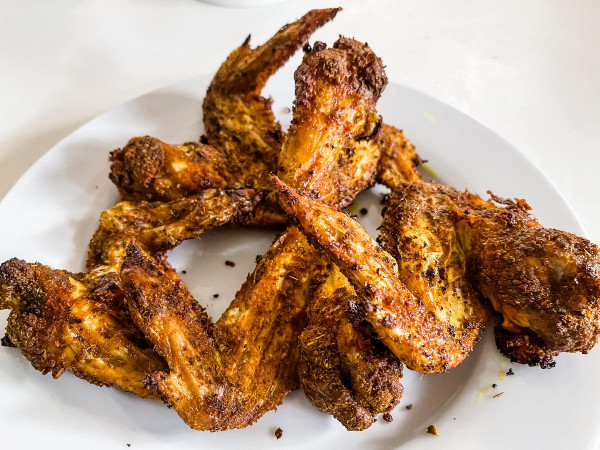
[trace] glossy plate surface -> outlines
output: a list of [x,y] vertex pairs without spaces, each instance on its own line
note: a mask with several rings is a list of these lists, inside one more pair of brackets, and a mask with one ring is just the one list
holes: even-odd
[[[406,393],[390,424],[381,419],[365,432],[347,432],[336,420],[311,408],[300,390],[290,394],[278,411],[269,413],[248,429],[214,433],[192,431],[162,403],[142,400],[115,389],[99,388],[66,373],[58,381],[38,373],[15,349],[0,347],[0,418],[3,448],[108,448],[181,449],[268,448],[409,448],[414,449],[597,448],[600,438],[600,390],[600,351],[596,349],[588,355],[561,355],[551,371],[510,364],[495,348],[491,325],[469,358],[461,366],[445,374],[423,376],[406,370],[403,382]],[[142,96],[93,120],[62,141],[29,169],[0,204],[0,261],[15,257],[73,271],[83,271],[88,242],[97,226],[100,212],[117,201],[117,191],[108,179],[108,153],[137,135],[152,135],[172,144],[197,139],[202,132],[201,105],[210,77],[203,76]],[[386,122],[405,130],[422,158],[428,159],[438,181],[484,195],[488,189],[501,196],[526,198],[543,225],[585,234],[574,215],[550,183],[521,153],[493,132],[449,106],[406,87],[390,83],[377,107]],[[275,234],[256,230],[215,230],[177,248],[169,258],[178,269],[186,270],[183,279],[214,319],[224,310],[254,264],[255,255],[265,253]],[[289,122],[293,93],[292,68],[286,67],[271,80],[266,90],[275,99],[274,110],[284,125]],[[379,223],[381,188],[360,194],[351,212],[366,207],[370,213],[358,218],[374,237]],[[425,433],[429,424],[437,425],[439,438]],[[0,312],[0,328],[4,329],[8,312]],[[280,426],[283,437],[276,441],[274,432]],[[224,260],[236,261],[236,267],[225,266]],[[515,376],[504,375],[511,366]]]

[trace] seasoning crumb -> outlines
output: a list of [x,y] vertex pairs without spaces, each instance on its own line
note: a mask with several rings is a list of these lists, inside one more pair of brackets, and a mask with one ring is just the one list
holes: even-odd
[[187,274],[187,271],[186,270],[182,270],[181,273],[183,274]]
[[493,398],[497,398],[503,395],[504,393],[505,392],[501,392],[493,396]]
[[275,434],[274,432],[276,438],[279,439],[281,438],[283,434],[283,430],[279,427],[275,430]]
[[129,443],[125,444],[128,446],[126,447],[131,447],[131,444]]
[[509,368],[509,369],[506,373],[507,377],[508,376],[514,375],[513,369],[511,368]]
[[286,106],[286,107],[283,108],[283,113],[286,114],[290,114],[292,112],[290,108]]
[[367,213],[368,215],[368,209],[366,208],[361,208],[363,209],[359,209],[361,210],[359,211],[362,216],[366,215]]
[[262,255],[256,255],[255,259],[255,263],[258,264],[262,258]]
[[95,186],[95,189],[98,189],[98,186]]
[[389,423],[393,422],[393,416],[389,413],[384,413],[383,416],[384,421],[388,422]]
[[496,388],[497,386],[497,385],[495,382],[493,385],[492,383],[492,388]]
[[225,266],[226,265],[230,267],[235,267],[235,262],[234,262],[230,260],[226,260],[225,262]]
[[203,136],[200,136],[200,143],[204,144],[204,145],[208,144],[208,139],[205,135],[201,135]]
[[10,339],[8,335],[5,335],[4,337],[0,339],[0,342],[1,346],[15,348],[16,346],[15,345]]
[[411,410],[413,407],[413,405],[411,404],[409,404],[405,406],[406,410]]
[[429,425],[426,430],[427,432],[428,433],[434,436],[439,437],[438,432],[437,434],[437,429],[435,425]]
[[218,298],[219,296],[219,294],[217,293],[213,295],[213,298]]

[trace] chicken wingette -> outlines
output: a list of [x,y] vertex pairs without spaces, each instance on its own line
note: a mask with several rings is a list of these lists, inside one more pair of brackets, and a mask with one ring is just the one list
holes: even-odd
[[186,423],[194,429],[215,431],[248,426],[268,411],[280,404],[287,393],[297,387],[296,363],[297,359],[297,337],[304,326],[305,307],[318,283],[315,279],[325,270],[319,253],[308,244],[304,236],[293,226],[280,236],[247,279],[231,304],[215,325],[211,322],[175,274],[146,256],[135,246],[129,246],[121,274],[131,317],[136,325],[152,343],[157,352],[167,360],[169,371],[154,372],[147,381],[156,388],[165,402],[174,408]]
[[500,350],[514,362],[551,368],[554,356],[561,352],[588,352],[597,342],[600,331],[600,255],[598,247],[585,239],[566,232],[542,227],[536,219],[529,214],[529,206],[522,200],[506,200],[492,195],[489,201],[482,200],[479,196],[436,184],[407,185],[393,192],[389,199],[382,226],[383,247],[397,249],[399,258],[410,258],[410,246],[426,242],[433,224],[447,228],[447,242],[451,242],[463,264],[458,273],[443,272],[444,264],[437,266],[430,265],[428,276],[467,279],[478,292],[490,301],[494,309],[503,316],[503,320],[496,328],[496,341]]
[[374,184],[381,151],[377,139],[381,124],[381,118],[376,110],[376,104],[387,83],[387,79],[382,62],[367,45],[352,39],[341,37],[329,50],[320,42],[315,43],[312,49],[305,54],[303,62],[295,73],[296,91],[293,120],[279,155],[278,176],[289,185],[318,193],[323,201],[339,209],[348,205],[358,193]]
[[227,159],[231,173],[238,187],[255,188],[264,188],[269,186],[269,174],[276,171],[277,160],[284,138],[284,134],[271,109],[272,100],[261,97],[261,92],[270,76],[280,67],[300,48],[306,43],[313,32],[336,16],[339,8],[311,10],[296,22],[284,26],[267,42],[255,49],[250,49],[249,38],[238,48],[232,52],[217,72],[207,92],[203,105],[203,117],[206,131],[205,136],[209,144],[222,152]]
[[364,323],[365,315],[361,299],[357,296],[353,287],[335,265],[329,264],[326,281],[318,288],[307,310],[307,325],[299,337],[299,356],[298,374],[301,386],[310,402],[321,411],[331,414],[349,430],[362,430],[368,428],[376,419],[376,415],[391,411],[401,399],[403,388],[399,380],[402,375],[402,364],[373,334]]
[[44,373],[51,372],[56,378],[67,369],[77,376],[99,385],[114,385],[144,397],[157,397],[156,392],[146,389],[142,381],[149,373],[166,368],[166,364],[132,323],[126,308],[119,275],[127,244],[133,240],[148,253],[162,260],[166,251],[173,248],[185,239],[196,237],[204,231],[242,216],[245,209],[252,209],[261,196],[255,197],[254,191],[230,191],[208,190],[203,195],[164,204],[143,202],[137,203],[122,202],[102,213],[99,227],[90,245],[87,274],[73,273],[15,259],[9,260],[0,266],[0,309],[10,309],[6,341],[16,346],[35,368]]
[[423,373],[442,372],[461,363],[471,350],[488,318],[487,309],[476,299],[465,295],[464,300],[472,302],[468,307],[457,307],[453,312],[443,311],[442,315],[435,296],[419,296],[411,291],[400,279],[396,260],[374,241],[355,220],[343,213],[334,210],[318,200],[310,198],[273,177],[283,209],[296,219],[303,232],[336,263],[364,299],[366,318],[384,344],[409,368]]

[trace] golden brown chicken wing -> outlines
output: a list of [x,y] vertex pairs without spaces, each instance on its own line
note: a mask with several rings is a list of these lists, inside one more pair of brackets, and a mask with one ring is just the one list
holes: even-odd
[[88,258],[89,274],[75,274],[13,259],[0,266],[0,309],[11,309],[7,331],[8,339],[18,347],[35,368],[45,373],[50,371],[56,378],[67,369],[79,377],[99,385],[115,385],[144,397],[156,397],[156,393],[145,388],[141,381],[151,372],[166,369],[166,364],[133,325],[125,308],[119,273],[127,244],[134,240],[147,252],[161,259],[166,251],[173,248],[185,239],[196,237],[205,230],[245,216],[244,210],[253,208],[260,199],[254,191],[235,191],[207,190],[203,195],[163,204],[144,202],[134,203],[122,202],[104,212],[101,217],[100,225],[91,242]]
[[372,239],[357,222],[345,214],[334,210],[321,202],[300,194],[297,190],[290,188],[274,177],[283,209],[297,220],[304,233],[331,257],[365,300],[366,319],[373,327],[377,335],[395,355],[411,369],[424,373],[444,371],[459,364],[467,356],[485,323],[486,315],[477,309],[463,308],[456,309],[456,315],[439,312],[435,296],[418,297],[409,290],[399,277],[395,259]]
[[315,278],[324,270],[319,255],[293,226],[280,236],[244,284],[232,303],[216,324],[211,323],[176,275],[145,257],[137,247],[129,246],[121,274],[133,320],[169,364],[169,372],[162,371],[152,374],[148,381],[158,389],[165,402],[173,407],[188,425],[195,429],[214,431],[247,426],[281,403],[286,393],[297,387],[296,365],[297,355],[297,337],[304,324],[304,309],[316,286]]
[[207,92],[203,105],[204,121],[208,143],[223,153],[227,159],[230,171],[237,187],[262,188],[269,186],[268,175],[276,171],[277,160],[283,140],[284,135],[271,110],[271,100],[263,98],[260,94],[269,77],[281,66],[301,47],[305,44],[312,33],[321,26],[334,18],[340,8],[312,10],[296,22],[283,26],[268,42],[253,50],[249,46],[249,37],[240,47],[233,51],[217,72]]
[[536,219],[529,214],[529,206],[522,200],[506,200],[492,195],[488,202],[473,194],[460,192],[453,188],[432,184],[406,187],[395,192],[390,201],[397,211],[420,209],[436,215],[451,216],[455,223],[457,240],[465,257],[465,270],[474,287],[491,302],[495,310],[502,314],[504,321],[496,327],[496,342],[503,353],[516,362],[549,367],[553,365],[552,358],[560,352],[587,352],[596,344],[600,330],[600,306],[600,253],[598,247],[585,239],[566,232],[542,227]]
[[206,230],[229,223],[244,224],[255,207],[262,200],[263,192],[255,190],[231,190],[207,189],[200,194],[165,203],[140,201],[135,203],[123,201],[103,212],[100,218],[100,224],[91,241],[88,253],[87,267],[90,271],[100,267],[102,271],[112,270],[118,273],[128,244],[133,241],[146,252],[161,260],[166,251],[171,250],[185,240],[196,237]]
[[317,42],[311,50],[305,54],[303,64],[296,70],[296,96],[293,120],[279,157],[278,176],[289,185],[318,193],[323,201],[337,208],[347,206],[354,198],[357,193],[371,186],[375,182],[377,163],[381,154],[377,139],[382,120],[375,110],[376,103],[387,83],[383,64],[367,45],[341,36],[331,49],[326,49],[325,44]]
[[169,145],[155,138],[147,136],[131,139],[125,147],[113,151],[110,156],[111,166],[110,178],[119,190],[121,200],[171,201],[200,193],[202,189],[235,187],[235,183],[229,170],[228,162],[222,153],[211,146],[193,142],[180,145]]
[[6,330],[8,339],[16,346],[35,368],[45,374],[49,372],[57,379],[66,369],[80,378],[101,386],[114,385],[143,397],[157,398],[156,392],[146,388],[142,382],[148,373],[164,369],[166,365],[163,359],[150,348],[140,332],[132,325],[126,313],[121,308],[122,302],[121,293],[115,274],[109,274],[96,281],[87,279],[84,274],[76,274],[61,270],[56,270],[40,264],[30,264],[15,258],[0,265],[0,309],[11,309]]
[[307,310],[308,325],[302,332],[299,339],[300,358],[298,368],[299,379],[306,396],[313,405],[323,412],[331,414],[349,430],[362,430],[368,428],[375,420],[376,415],[390,411],[398,404],[404,390],[399,380],[402,375],[402,364],[372,333],[364,324],[365,312],[362,308],[362,303],[352,286],[335,265],[331,265],[327,280],[320,286]]

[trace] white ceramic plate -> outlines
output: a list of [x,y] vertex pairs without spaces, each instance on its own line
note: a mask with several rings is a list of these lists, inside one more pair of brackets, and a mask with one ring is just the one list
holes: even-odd
[[[596,448],[600,434],[600,384],[597,380],[600,352],[560,356],[554,369],[544,370],[511,364],[496,351],[490,327],[465,363],[445,374],[422,376],[407,370],[404,377],[405,394],[391,424],[380,420],[364,432],[347,432],[338,422],[312,408],[299,390],[288,396],[283,405],[247,429],[215,433],[193,431],[160,402],[145,401],[117,389],[99,388],[66,373],[58,380],[40,374],[14,349],[0,347],[0,419],[2,448],[128,448],[158,449],[257,448],[408,448],[412,449]],[[145,95],[93,120],[62,141],[31,167],[0,204],[0,260],[16,257],[74,271],[83,270],[88,241],[97,227],[99,213],[117,201],[117,191],[108,179],[108,151],[124,145],[132,136],[150,134],[173,144],[196,139],[202,133],[201,104],[210,77],[204,76]],[[491,187],[496,195],[526,197],[543,224],[584,235],[581,226],[555,189],[526,158],[504,140],[465,115],[429,97],[399,85],[389,85],[378,107],[386,122],[403,128],[423,158],[428,159],[442,182],[483,194]],[[271,232],[244,230],[215,230],[181,246],[169,257],[176,267],[187,272],[182,278],[213,317],[220,315],[254,265],[255,255],[265,252],[274,236]],[[266,87],[276,100],[273,108],[283,123],[289,123],[293,91],[292,70],[288,65]],[[376,236],[380,194],[376,190],[361,194],[356,203],[370,212],[359,220]],[[430,423],[436,425],[440,437],[433,437],[424,431]],[[276,441],[273,430],[283,428],[283,437]],[[236,261],[234,269],[223,264],[227,259]],[[0,327],[5,327],[6,310],[0,317]],[[510,366],[516,375],[504,376]]]

